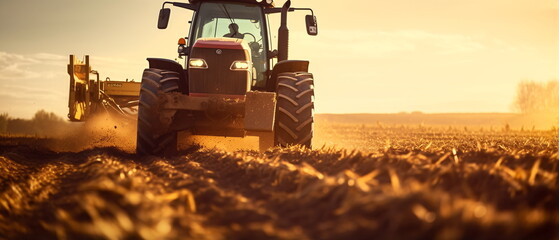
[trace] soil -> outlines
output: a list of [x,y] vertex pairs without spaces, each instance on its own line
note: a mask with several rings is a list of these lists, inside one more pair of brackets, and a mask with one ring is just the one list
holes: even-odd
[[271,149],[262,153],[252,150],[225,150],[194,145],[182,149],[178,155],[166,158],[136,156],[130,146],[113,134],[106,134],[105,140],[82,142],[81,147],[77,137],[59,139],[5,136],[0,138],[0,239],[372,239],[559,239],[559,192],[558,187],[559,139],[556,131],[489,131],[461,129],[433,129],[420,126],[400,126],[330,125],[317,125],[315,145],[320,147],[314,150],[296,147]]

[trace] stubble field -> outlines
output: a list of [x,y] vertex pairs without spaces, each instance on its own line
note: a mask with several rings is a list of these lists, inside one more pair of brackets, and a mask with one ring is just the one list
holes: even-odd
[[336,124],[320,121],[316,125],[315,150],[297,148],[271,149],[265,153],[249,150],[231,151],[194,146],[183,149],[179,155],[170,158],[140,157],[131,153],[130,139],[112,132],[84,141],[77,138],[53,139],[7,136],[0,138],[0,238],[11,239],[415,239],[559,239],[559,195],[558,184],[559,140],[557,131],[519,131],[504,129],[433,128],[420,125],[390,125]]

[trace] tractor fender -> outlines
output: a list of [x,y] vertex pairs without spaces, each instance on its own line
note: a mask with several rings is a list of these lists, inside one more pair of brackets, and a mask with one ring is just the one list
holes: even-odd
[[277,79],[278,74],[288,72],[308,72],[309,61],[305,60],[284,60],[279,62],[274,66],[274,67],[270,76],[270,78],[267,82],[266,86],[266,90],[270,92],[274,92],[276,87]]
[[156,69],[171,71],[179,73],[180,80],[179,83],[179,90],[181,93],[188,94],[189,91],[188,86],[188,75],[187,73],[180,64],[174,61],[168,59],[158,58],[146,58],[149,63],[149,68]]

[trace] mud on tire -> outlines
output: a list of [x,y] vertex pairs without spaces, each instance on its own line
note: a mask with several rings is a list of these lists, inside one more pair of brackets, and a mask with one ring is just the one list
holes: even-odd
[[177,132],[168,129],[175,111],[162,109],[160,97],[162,93],[179,92],[179,73],[171,71],[150,68],[144,70],[141,85],[138,112],[137,140],[136,151],[138,155],[166,155],[171,154],[176,151],[177,139]]
[[312,145],[313,130],[314,114],[314,82],[312,73],[302,72],[293,72],[291,73],[282,73],[278,75],[276,90],[277,96],[276,117],[274,129],[275,134],[274,141],[274,145],[278,146],[301,145],[311,149]]

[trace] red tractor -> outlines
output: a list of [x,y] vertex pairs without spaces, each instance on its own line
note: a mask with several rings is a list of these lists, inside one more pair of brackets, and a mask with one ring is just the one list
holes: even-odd
[[[310,8],[291,8],[289,0],[280,8],[276,8],[271,0],[233,0],[225,1],[203,0],[190,0],[189,3],[175,2],[164,2],[159,15],[158,28],[163,30],[167,27],[171,12],[167,5],[194,11],[188,36],[179,40],[178,57],[185,57],[185,66],[171,60],[156,58],[148,58],[149,68],[144,70],[141,84],[138,109],[137,146],[137,153],[144,155],[164,155],[174,153],[177,148],[177,132],[188,131],[193,135],[228,136],[234,137],[259,136],[260,149],[264,150],[272,146],[300,145],[311,148],[313,133],[314,102],[313,75],[308,72],[309,61],[301,60],[288,60],[288,41],[287,14],[292,11],[303,10],[312,12],[305,19],[308,35],[317,35],[317,21]],[[269,29],[268,15],[281,14],[281,23],[279,28],[277,49],[272,48]],[[275,57],[278,63],[273,64]]]

